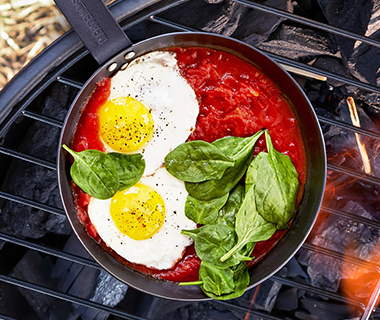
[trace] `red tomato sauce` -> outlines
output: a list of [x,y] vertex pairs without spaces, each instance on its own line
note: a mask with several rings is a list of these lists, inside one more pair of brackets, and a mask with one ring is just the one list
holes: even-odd
[[[177,53],[178,66],[182,75],[188,82],[195,92],[200,108],[195,129],[188,140],[204,140],[210,142],[225,136],[233,136],[246,137],[254,134],[261,129],[268,129],[274,146],[276,150],[290,157],[299,175],[300,185],[297,198],[297,205],[301,201],[306,177],[306,160],[303,141],[296,119],[288,102],[281,92],[272,81],[254,66],[231,54],[225,52],[202,48],[172,48],[168,50]],[[97,233],[88,216],[87,209],[90,197],[73,183],[73,190],[79,219],[91,237],[124,264],[138,271],[156,278],[177,282],[197,280],[200,263],[193,246],[188,247],[185,251],[182,259],[169,270],[158,270],[132,263],[121,257],[105,244]],[[106,78],[99,82],[87,101],[80,117],[72,143],[72,150],[79,151],[90,149],[105,150],[98,134],[98,111],[101,106],[109,97],[111,80]],[[255,258],[247,265],[252,266],[264,257],[276,244],[287,231],[282,230],[276,232],[269,240],[257,243],[252,254]],[[254,156],[261,151],[266,151],[265,139],[263,134],[255,145]]]

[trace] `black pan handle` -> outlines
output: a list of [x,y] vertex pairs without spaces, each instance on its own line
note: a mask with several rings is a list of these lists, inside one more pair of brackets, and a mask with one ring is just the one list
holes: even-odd
[[132,45],[132,43],[120,27],[110,12],[101,0],[54,0],[56,4],[73,28],[76,33],[98,63],[100,65],[104,64],[114,56],[123,50]]

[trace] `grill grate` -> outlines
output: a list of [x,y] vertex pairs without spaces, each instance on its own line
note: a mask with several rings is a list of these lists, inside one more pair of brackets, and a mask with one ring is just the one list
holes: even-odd
[[[21,117],[50,125],[57,128],[62,128],[62,122],[30,110],[29,106],[53,83],[57,82],[79,90],[82,85],[78,80],[66,75],[67,71],[87,56],[88,52],[81,47],[75,35],[72,32],[62,38],[45,52],[45,57],[50,52],[54,53],[61,52],[61,45],[66,44],[76,49],[71,52],[62,52],[59,57],[64,61],[56,66],[56,55],[51,61],[47,59],[47,71],[41,76],[34,75],[33,63],[27,67],[30,72],[23,91],[11,97],[9,93],[13,91],[13,87],[22,84],[21,78],[23,73],[16,77],[2,92],[0,106],[0,137],[5,136],[11,125]],[[375,264],[306,242],[302,249],[317,252],[326,256],[340,260],[344,260],[356,265],[370,269],[378,274],[378,279],[375,287],[366,303],[358,299],[348,298],[340,294],[275,275],[271,277],[269,281],[274,281],[286,286],[304,290],[328,299],[352,306],[361,311],[360,320],[371,319],[377,315],[380,310],[375,308],[380,291],[380,265]],[[163,25],[177,31],[202,31],[158,17],[158,14],[186,1],[182,0],[156,1],[136,1],[133,8],[129,7],[132,2],[127,5],[120,2],[115,3],[110,9],[126,31],[141,22],[148,21]],[[0,275],[0,281],[97,310],[126,319],[142,320],[143,318],[117,308],[107,306],[75,296],[53,290],[8,276]],[[252,1],[242,0],[233,0],[234,2],[305,25],[368,44],[375,47],[380,48],[380,41],[345,30],[315,21]],[[92,260],[32,241],[19,238],[0,232],[0,239],[7,242],[43,253],[57,258],[61,258],[83,266],[100,269],[97,263]],[[323,76],[373,93],[380,94],[380,88],[372,85],[283,57],[270,53],[266,53],[273,59],[286,66],[291,66]],[[19,196],[8,192],[0,191],[0,198],[35,208],[57,215],[65,216],[62,209]],[[17,151],[8,146],[0,146],[0,154],[52,170],[56,170],[56,164],[44,159],[40,159]],[[224,308],[238,311],[245,315],[247,319],[257,317],[261,319],[285,319],[280,315],[273,315],[263,311],[255,310],[240,306],[232,302],[212,301],[216,304]],[[320,122],[354,132],[375,139],[380,139],[380,133],[356,127],[350,124],[323,116],[317,116]],[[321,212],[352,220],[380,230],[380,222],[362,217],[341,210],[337,210],[322,206]],[[375,185],[380,186],[380,179],[363,173],[329,163],[328,170],[344,174]],[[0,314],[0,318],[11,319],[5,315]]]

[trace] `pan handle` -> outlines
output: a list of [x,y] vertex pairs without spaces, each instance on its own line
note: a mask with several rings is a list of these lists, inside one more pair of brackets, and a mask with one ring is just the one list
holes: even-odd
[[73,28],[76,33],[98,63],[100,65],[104,64],[114,56],[123,50],[132,45],[132,43],[121,28],[105,5],[101,0],[54,0],[56,4]]

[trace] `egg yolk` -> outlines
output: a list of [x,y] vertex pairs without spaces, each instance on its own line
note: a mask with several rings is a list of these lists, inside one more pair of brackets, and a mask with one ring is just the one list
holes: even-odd
[[135,240],[141,240],[150,238],[153,235],[161,228],[165,218],[165,206],[164,201],[160,195],[152,188],[140,183],[138,183],[130,188],[116,193],[111,200],[110,213],[117,228],[124,234]]
[[150,110],[137,100],[128,96],[109,100],[99,109],[99,134],[105,144],[114,150],[124,153],[132,152],[137,150],[144,146],[151,138],[154,132],[154,122]]

